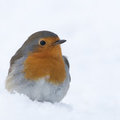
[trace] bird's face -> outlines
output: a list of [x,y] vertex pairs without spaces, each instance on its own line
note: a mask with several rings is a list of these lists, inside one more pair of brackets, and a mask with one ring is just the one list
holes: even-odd
[[27,41],[23,44],[22,49],[25,54],[28,54],[32,52],[32,53],[35,52],[43,53],[47,51],[48,52],[50,53],[51,51],[55,51],[54,52],[59,49],[60,49],[60,44],[64,43],[66,40],[60,40],[58,36],[55,34],[51,32],[45,31],[41,31],[43,32],[39,32],[35,33],[29,37]]
[[47,38],[42,38],[38,40],[38,46],[39,44],[38,48],[40,51],[44,51],[53,49],[57,47],[61,44],[65,42],[67,40],[61,40],[57,37],[45,37]]

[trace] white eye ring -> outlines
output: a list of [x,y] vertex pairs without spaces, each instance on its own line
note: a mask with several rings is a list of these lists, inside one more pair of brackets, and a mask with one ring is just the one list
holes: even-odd
[[43,40],[40,40],[39,43],[39,44],[43,46],[47,43]]

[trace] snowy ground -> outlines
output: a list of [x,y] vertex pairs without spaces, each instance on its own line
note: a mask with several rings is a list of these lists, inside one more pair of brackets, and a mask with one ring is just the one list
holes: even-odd
[[[0,55],[0,120],[43,120],[110,120],[120,120],[120,6],[120,0],[58,0],[18,0],[20,1],[12,0],[0,0]],[[49,30],[54,32],[58,34],[62,38],[67,39],[67,43],[62,46],[62,50],[64,54],[68,56],[70,62],[71,68],[71,77],[72,79],[71,86],[68,93],[61,103],[52,104],[50,103],[40,103],[29,100],[26,96],[17,94],[13,95],[9,94],[4,88],[4,84],[7,73],[9,66],[9,61],[11,57],[27,38],[30,35],[35,32],[42,30]]]

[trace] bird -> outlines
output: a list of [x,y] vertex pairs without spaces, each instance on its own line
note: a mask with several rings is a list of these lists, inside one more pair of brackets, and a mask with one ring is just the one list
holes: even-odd
[[6,80],[5,85],[6,89],[11,93],[13,93],[17,92],[17,93],[26,95],[29,98],[34,101],[43,102],[49,102],[54,103],[59,102],[64,98],[68,91],[70,84],[71,79],[69,69],[70,67],[69,62],[66,56],[62,55],[61,44],[67,41],[59,38],[58,35],[50,31],[42,30],[44,31],[39,31],[34,33],[29,37],[28,38],[11,59],[10,62],[10,66]]

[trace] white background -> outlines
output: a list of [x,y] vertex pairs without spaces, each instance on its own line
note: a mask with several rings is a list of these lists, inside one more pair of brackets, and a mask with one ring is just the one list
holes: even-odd
[[[120,1],[118,0],[52,0],[0,0],[0,120],[67,120],[120,120]],[[60,39],[67,39],[67,42],[62,46],[62,50],[63,54],[67,56],[70,62],[71,84],[70,88],[66,96],[61,103],[52,104],[50,103],[40,103],[29,100],[26,96],[17,94],[11,95],[4,89],[5,81],[7,74],[9,66],[9,61],[16,51],[32,33],[37,32],[35,31],[47,30],[52,31],[59,35]]]

